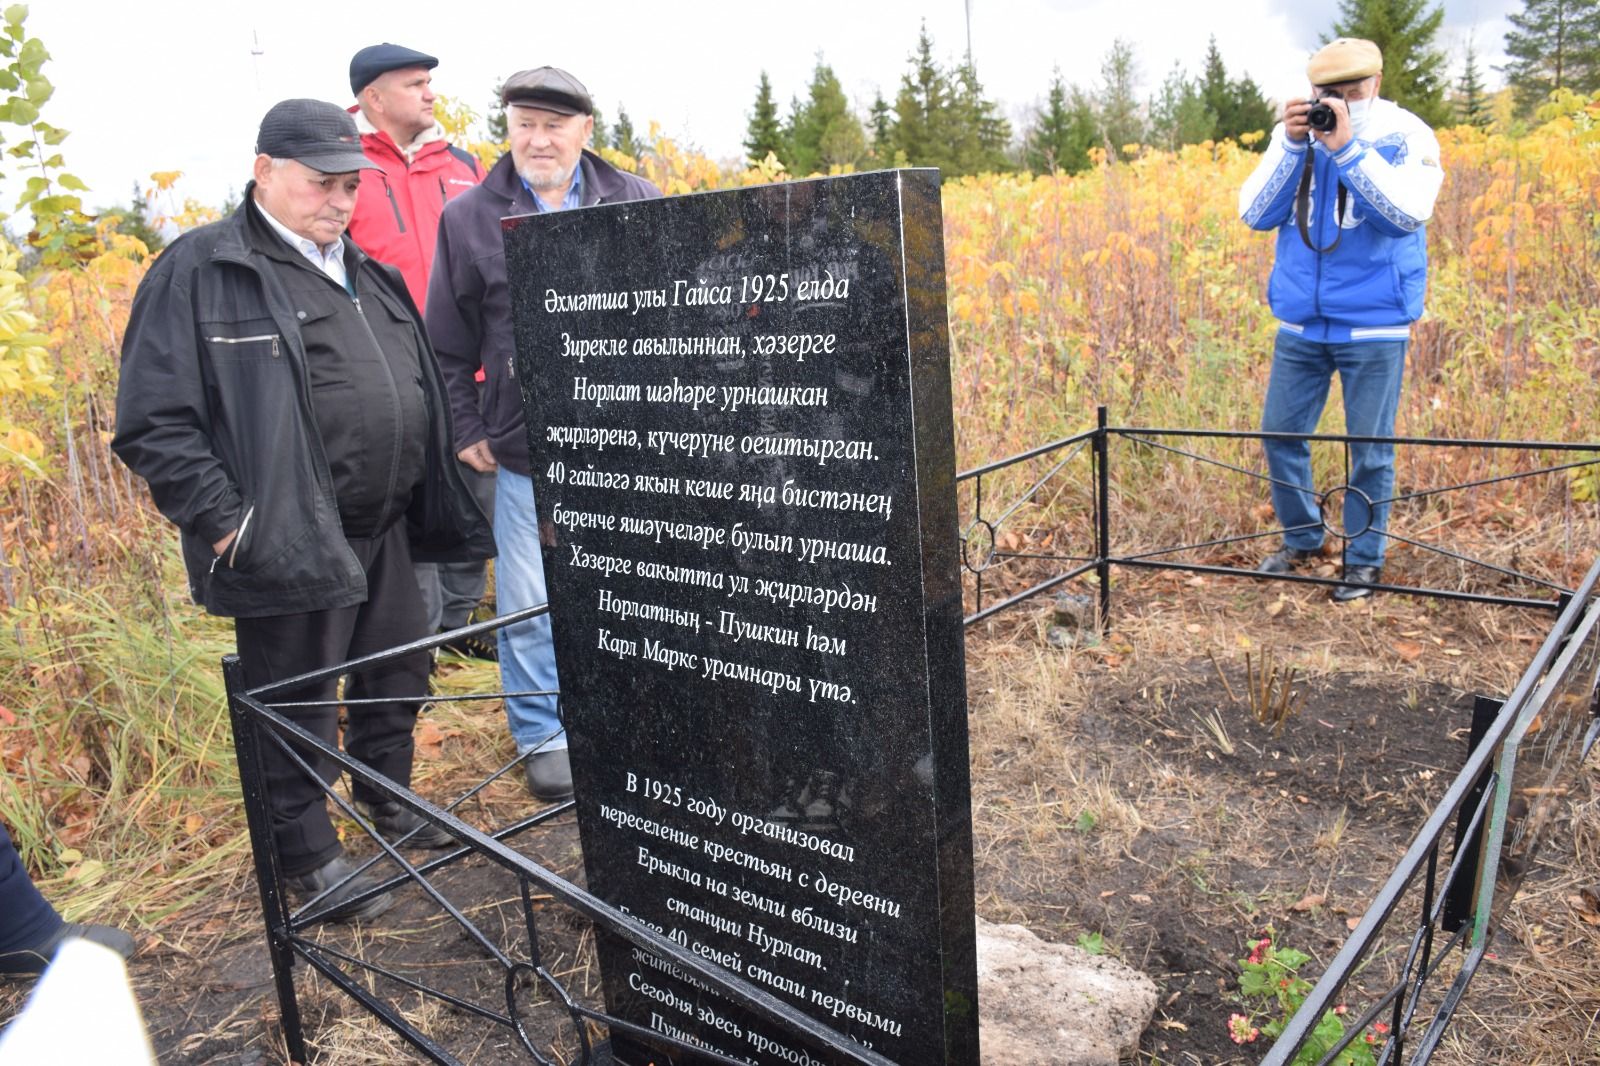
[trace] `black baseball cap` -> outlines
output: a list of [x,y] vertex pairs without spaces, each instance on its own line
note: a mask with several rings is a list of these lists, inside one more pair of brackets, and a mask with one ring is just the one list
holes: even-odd
[[325,174],[345,173],[363,169],[379,169],[369,162],[361,149],[360,139],[352,114],[335,104],[311,99],[289,99],[276,104],[266,113],[260,125],[256,146],[257,153],[276,158],[292,159]]
[[403,46],[386,42],[363,48],[354,55],[350,64],[350,82],[353,95],[359,96],[363,89],[384,73],[395,70],[419,67],[431,70],[439,64],[437,58]]
[[546,66],[518,72],[506,80],[501,89],[502,104],[539,108],[562,114],[593,114],[593,102],[586,87],[571,74],[558,68]]

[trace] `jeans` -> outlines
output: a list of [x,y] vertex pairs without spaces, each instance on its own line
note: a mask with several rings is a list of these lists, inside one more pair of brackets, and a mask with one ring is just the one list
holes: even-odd
[[[1346,434],[1392,437],[1409,341],[1313,342],[1279,331],[1262,418],[1262,431],[1313,434],[1323,411],[1334,372],[1339,374],[1344,398]],[[1360,533],[1348,541],[1343,558],[1347,566],[1382,566],[1387,540],[1385,532],[1393,486],[1393,444],[1351,444],[1349,484],[1360,492],[1343,492],[1343,530]],[[1322,545],[1324,530],[1312,475],[1310,442],[1268,439],[1263,444],[1272,478],[1271,497],[1288,548],[1313,551]]]
[[[497,612],[503,615],[548,602],[532,479],[502,467],[498,468],[493,526],[498,551],[495,575]],[[549,614],[498,630],[498,652],[502,686],[508,692],[558,690],[558,681]],[[509,728],[519,751],[565,749],[568,741],[560,720],[557,696],[507,698],[504,702]]]

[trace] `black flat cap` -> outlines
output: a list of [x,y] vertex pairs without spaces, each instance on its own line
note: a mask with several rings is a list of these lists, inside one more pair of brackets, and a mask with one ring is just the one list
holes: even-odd
[[345,173],[363,169],[376,169],[363,154],[357,129],[352,115],[336,104],[308,99],[289,99],[276,104],[266,113],[259,128],[256,151],[274,158],[292,159],[325,174]]
[[508,78],[501,89],[502,104],[541,108],[563,114],[593,114],[593,102],[586,87],[571,74],[558,68],[546,66],[519,72]]
[[381,75],[390,71],[418,67],[432,70],[438,65],[438,58],[393,43],[381,43],[363,48],[355,54],[350,63],[350,81],[353,94],[359,96],[360,92]]

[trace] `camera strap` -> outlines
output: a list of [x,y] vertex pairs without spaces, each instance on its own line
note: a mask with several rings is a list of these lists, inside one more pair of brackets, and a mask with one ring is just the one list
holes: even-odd
[[1328,246],[1320,248],[1313,241],[1309,231],[1308,220],[1310,209],[1310,193],[1315,155],[1315,148],[1309,145],[1296,196],[1295,211],[1298,230],[1304,244],[1313,251],[1319,254],[1331,253],[1339,244],[1342,238],[1343,222],[1346,213],[1347,191],[1341,181],[1338,185],[1335,216],[1336,222],[1335,236]]

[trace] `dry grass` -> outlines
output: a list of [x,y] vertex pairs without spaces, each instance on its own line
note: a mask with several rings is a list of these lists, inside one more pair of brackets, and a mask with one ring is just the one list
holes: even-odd
[[1493,947],[1494,955],[1480,970],[1436,1061],[1447,1066],[1513,1066],[1593,1066],[1600,1061],[1600,915],[1580,894],[1600,881],[1600,777],[1591,761],[1588,772],[1590,799],[1575,803],[1530,874],[1529,883],[1511,905]]

